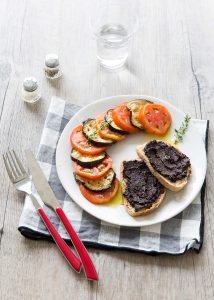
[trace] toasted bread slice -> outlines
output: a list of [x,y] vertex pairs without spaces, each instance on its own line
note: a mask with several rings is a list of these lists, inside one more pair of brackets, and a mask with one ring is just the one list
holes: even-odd
[[160,194],[157,199],[154,199],[154,200],[150,206],[142,208],[143,209],[137,210],[136,210],[134,206],[129,202],[129,200],[124,194],[129,187],[128,187],[126,178],[124,178],[123,174],[124,166],[124,162],[126,162],[127,161],[122,161],[121,164],[121,181],[122,195],[124,203],[124,207],[125,206],[127,211],[131,216],[135,217],[139,216],[143,216],[151,213],[158,208],[164,199],[166,193],[164,188],[163,186]]
[[[149,159],[147,155],[145,153],[144,149],[149,142],[142,145],[140,145],[136,147],[136,151],[139,157],[139,158],[143,159],[146,164],[150,170],[152,174],[156,177],[163,186],[172,191],[177,192],[184,188],[188,182],[189,177],[191,176],[192,170],[191,163],[187,170],[187,173],[186,177],[183,178],[174,182],[167,178],[163,176],[156,170],[154,168],[151,164]],[[182,154],[184,154],[183,153],[172,145],[168,143],[164,142],[166,144],[171,147],[173,147],[179,152]]]

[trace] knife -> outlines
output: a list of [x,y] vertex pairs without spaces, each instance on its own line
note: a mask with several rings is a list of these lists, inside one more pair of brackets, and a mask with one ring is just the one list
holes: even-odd
[[29,194],[29,198],[30,197],[35,208],[38,212],[43,221],[54,240],[57,245],[61,251],[64,256],[72,267],[79,273],[81,269],[81,262],[74,254],[66,243],[61,237],[51,222],[43,209],[36,198],[32,195],[34,194]]
[[87,278],[93,280],[98,280],[98,275],[95,268],[93,263],[85,247],[72,226],[57,200],[44,175],[40,167],[33,154],[29,149],[25,151],[29,169],[32,176],[33,182],[43,202],[48,206],[54,210],[62,222],[67,231],[76,250],[82,262],[85,272]]

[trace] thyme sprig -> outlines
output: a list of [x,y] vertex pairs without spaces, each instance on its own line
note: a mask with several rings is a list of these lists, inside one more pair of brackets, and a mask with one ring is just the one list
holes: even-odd
[[181,125],[179,129],[175,129],[174,138],[175,136],[174,144],[177,144],[183,140],[183,136],[184,136],[188,128],[190,120],[191,120],[191,117],[187,114],[184,119],[184,120]]

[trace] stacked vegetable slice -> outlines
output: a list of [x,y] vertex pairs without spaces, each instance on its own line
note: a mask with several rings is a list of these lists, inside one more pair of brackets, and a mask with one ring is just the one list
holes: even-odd
[[107,155],[105,146],[113,144],[113,141],[109,139],[106,140],[99,136],[98,131],[96,125],[96,120],[90,119],[85,121],[83,125],[80,125],[73,129],[70,139],[71,144],[73,148],[71,154],[71,158],[74,162],[73,164],[75,177],[76,181],[80,184],[80,190],[84,197],[90,201],[97,204],[109,202],[116,194],[118,189],[119,183],[118,179],[116,179],[116,175],[112,168],[112,159]]
[[76,180],[80,187],[80,191],[87,200],[96,204],[106,203],[113,199],[118,190],[119,182],[112,167],[112,159],[107,155],[106,151],[107,147],[125,139],[128,134],[137,132],[143,130],[161,135],[165,134],[171,123],[171,116],[167,109],[163,106],[158,104],[154,104],[146,100],[134,100],[122,104],[101,114],[95,119],[88,119],[80,125],[73,129],[70,137],[70,141],[73,148],[71,152],[71,159],[73,160],[74,174]]

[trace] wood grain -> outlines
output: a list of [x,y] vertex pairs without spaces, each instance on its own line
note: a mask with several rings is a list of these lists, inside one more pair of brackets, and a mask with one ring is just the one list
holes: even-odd
[[[89,1],[47,0],[43,1],[29,0],[1,0],[0,21],[0,155],[10,148],[15,148],[23,159],[23,149],[30,148],[36,152],[50,100],[54,94],[76,103],[84,105],[98,98],[120,94],[147,94],[166,99],[187,112],[193,117],[213,119],[214,107],[213,95],[214,45],[213,29],[214,23],[214,5],[212,0],[172,0],[145,0],[139,2],[140,28],[133,41],[130,55],[126,68],[118,72],[107,72],[98,65],[96,59],[96,51],[89,24],[89,16],[94,10],[94,5]],[[98,269],[101,280],[98,284],[85,281],[83,273],[78,277],[65,263],[54,244],[48,242],[27,240],[18,233],[17,227],[23,204],[23,195],[15,192],[8,179],[0,158],[1,194],[0,211],[0,299],[85,299],[159,299],[214,299],[213,255],[214,249],[213,237],[214,225],[213,217],[214,211],[213,199],[214,193],[214,164],[213,125],[211,120],[210,129],[206,202],[205,212],[206,216],[204,247],[200,254],[190,253],[180,257],[150,257],[146,255],[115,251],[89,250]],[[30,75],[35,76],[39,82],[43,100],[33,107],[24,104],[19,96],[23,78]],[[51,51],[59,54],[64,77],[55,85],[45,79],[43,72],[43,64],[45,55]]]

